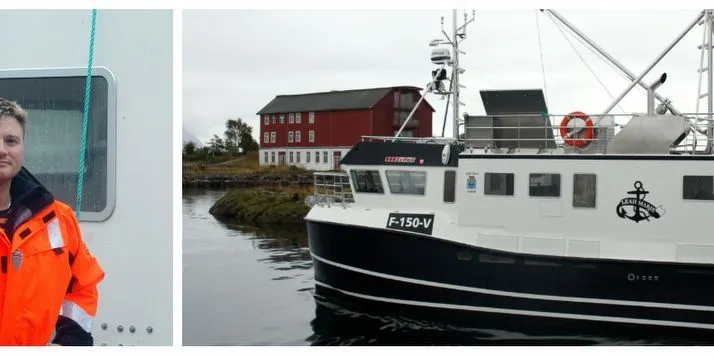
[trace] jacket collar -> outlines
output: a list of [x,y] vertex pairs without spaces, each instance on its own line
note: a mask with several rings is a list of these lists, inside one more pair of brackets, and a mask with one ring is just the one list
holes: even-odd
[[23,223],[43,210],[54,202],[54,196],[23,166],[19,173],[12,179],[10,191],[12,202],[13,231]]

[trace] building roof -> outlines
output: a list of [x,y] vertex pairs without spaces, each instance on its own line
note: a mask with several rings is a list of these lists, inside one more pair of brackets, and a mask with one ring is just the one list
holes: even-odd
[[[371,109],[383,98],[395,89],[411,89],[417,91],[421,89],[416,87],[402,86],[404,87],[389,87],[366,89],[347,90],[291,95],[278,95],[257,113],[257,115],[278,113],[301,112],[311,112],[366,109]],[[435,110],[424,100],[432,111]]]

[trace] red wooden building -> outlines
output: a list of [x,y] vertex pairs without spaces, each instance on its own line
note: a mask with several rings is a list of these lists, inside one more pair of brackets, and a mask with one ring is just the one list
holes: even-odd
[[[345,153],[365,135],[378,136],[394,136],[420,98],[420,88],[404,86],[291,95],[279,95],[257,113],[260,117],[260,165],[293,165],[314,170],[330,170],[338,168],[338,162]],[[424,99],[400,136],[425,137],[432,137],[432,117],[434,110]]]

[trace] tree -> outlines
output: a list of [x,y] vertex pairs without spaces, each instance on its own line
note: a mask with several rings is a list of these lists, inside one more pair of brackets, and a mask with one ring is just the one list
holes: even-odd
[[230,119],[226,120],[226,129],[224,133],[225,137],[225,147],[227,152],[232,155],[236,155],[239,154],[240,133],[242,122],[240,118],[236,120]]
[[185,141],[183,147],[183,154],[186,155],[193,155],[196,151],[196,145],[194,142],[190,141]]
[[225,149],[231,154],[235,155],[241,152],[244,154],[258,149],[258,144],[252,136],[252,127],[239,118],[237,119],[228,119],[226,122],[226,131],[224,132],[225,138]]
[[219,155],[223,154],[225,149],[225,145],[223,139],[214,134],[213,138],[207,143],[210,148],[212,155]]

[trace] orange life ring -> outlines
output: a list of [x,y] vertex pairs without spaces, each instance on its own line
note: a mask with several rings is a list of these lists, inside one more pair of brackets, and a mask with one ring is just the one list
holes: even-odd
[[[594,136],[594,132],[593,123],[589,116],[584,113],[577,111],[575,111],[564,117],[560,125],[560,136],[564,139],[566,144],[570,146],[581,147],[587,146],[591,143]],[[586,129],[584,137],[580,139],[576,139],[570,136],[570,132],[568,131],[567,124],[574,118],[580,118],[586,122]]]

